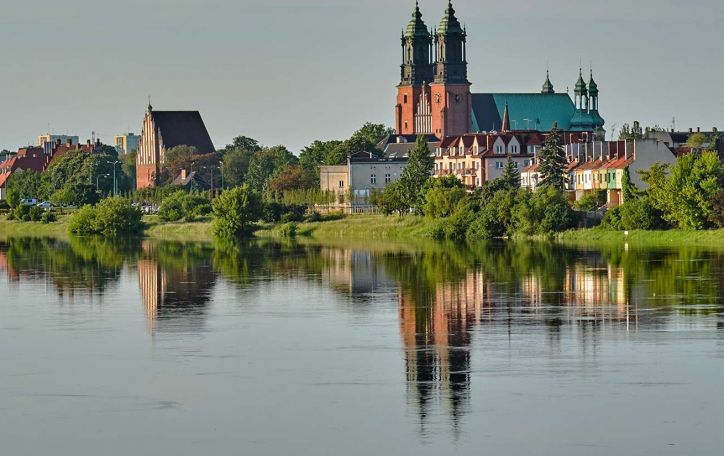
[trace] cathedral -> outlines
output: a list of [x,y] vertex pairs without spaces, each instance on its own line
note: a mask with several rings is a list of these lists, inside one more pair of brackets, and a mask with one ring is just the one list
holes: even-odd
[[590,132],[601,138],[604,134],[604,120],[598,112],[599,91],[592,73],[587,83],[581,70],[575,88],[573,101],[567,93],[556,93],[548,75],[539,93],[471,93],[467,69],[467,34],[457,18],[450,0],[443,17],[436,29],[428,29],[424,22],[417,2],[410,21],[401,36],[402,52],[401,79],[398,89],[395,110],[395,129],[399,135],[433,135],[439,138],[486,131],[499,131],[506,128],[511,130],[549,132],[555,124],[560,130],[574,132]]

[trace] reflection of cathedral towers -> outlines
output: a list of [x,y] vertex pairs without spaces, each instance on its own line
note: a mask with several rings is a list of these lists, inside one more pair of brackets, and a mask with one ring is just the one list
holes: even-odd
[[448,411],[456,426],[461,416],[465,413],[469,399],[470,377],[470,331],[481,319],[481,307],[483,300],[483,280],[481,272],[469,272],[465,278],[458,283],[440,284],[426,301],[424,295],[406,290],[401,291],[398,298],[401,330],[405,352],[409,396],[415,400],[423,427],[429,412],[430,404],[439,398],[447,403]]
[[208,255],[180,259],[171,252],[167,254],[163,251],[163,243],[159,246],[149,243],[143,243],[143,258],[138,260],[137,266],[139,277],[139,285],[147,317],[152,329],[168,331],[192,331],[200,329],[204,321],[206,306],[211,297],[211,293],[216,281]]

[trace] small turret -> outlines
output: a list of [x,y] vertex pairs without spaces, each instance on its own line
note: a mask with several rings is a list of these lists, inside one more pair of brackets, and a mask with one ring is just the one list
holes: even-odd
[[547,69],[546,74],[546,79],[543,86],[541,94],[555,94],[554,86],[553,85],[550,80],[549,76],[549,72]]

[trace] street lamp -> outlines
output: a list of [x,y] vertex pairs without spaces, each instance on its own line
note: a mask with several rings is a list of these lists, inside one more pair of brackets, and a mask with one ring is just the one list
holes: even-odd
[[114,197],[117,196],[117,192],[116,173],[116,165],[122,163],[121,161],[117,161],[113,162],[107,162],[112,164],[113,166],[113,191]]
[[96,191],[99,192],[99,179],[102,177],[107,178],[105,177],[110,177],[110,174],[99,174],[96,179]]

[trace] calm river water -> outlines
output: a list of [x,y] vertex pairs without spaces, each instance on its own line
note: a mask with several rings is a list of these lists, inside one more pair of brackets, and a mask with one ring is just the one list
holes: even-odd
[[462,247],[451,244],[311,246],[269,243],[229,246],[136,241],[10,239],[0,242],[0,447],[6,455],[187,455],[210,454],[279,455],[724,455],[724,254],[695,248],[676,250],[599,249],[579,250],[550,245],[516,244]]

